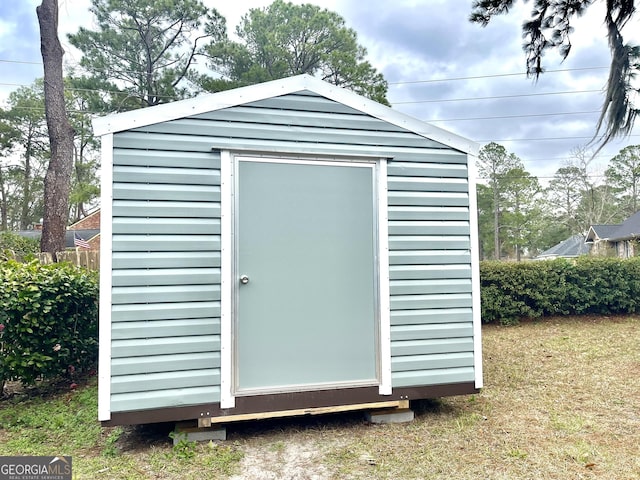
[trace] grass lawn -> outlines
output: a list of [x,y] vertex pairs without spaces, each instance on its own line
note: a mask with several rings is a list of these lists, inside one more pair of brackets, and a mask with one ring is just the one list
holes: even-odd
[[485,387],[479,395],[449,398],[415,403],[416,421],[399,425],[368,425],[358,413],[308,418],[243,423],[229,426],[227,443],[181,444],[172,448],[169,425],[102,429],[95,419],[97,415],[95,383],[53,396],[28,399],[18,396],[0,403],[0,455],[25,454],[72,455],[75,477],[95,479],[360,479],[621,479],[640,478],[640,317],[582,318],[552,318],[511,327],[483,326]]

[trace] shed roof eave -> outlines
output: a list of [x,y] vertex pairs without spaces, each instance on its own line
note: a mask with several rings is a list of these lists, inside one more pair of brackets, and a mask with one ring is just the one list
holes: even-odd
[[286,78],[196,97],[142,109],[93,118],[92,122],[95,136],[99,136],[209,112],[305,90],[315,93],[402,128],[455,149],[474,156],[478,156],[479,144],[443,129],[427,123],[345,89],[308,75],[304,74]]

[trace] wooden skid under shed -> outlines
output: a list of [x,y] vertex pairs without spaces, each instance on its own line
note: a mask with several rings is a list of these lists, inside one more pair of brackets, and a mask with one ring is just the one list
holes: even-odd
[[359,404],[309,408],[288,410],[267,412],[262,412],[212,417],[202,417],[198,419],[198,427],[203,428],[209,427],[213,424],[221,424],[242,421],[301,416],[327,414],[361,410],[378,409],[409,409],[409,400],[397,400],[395,401],[390,401]]

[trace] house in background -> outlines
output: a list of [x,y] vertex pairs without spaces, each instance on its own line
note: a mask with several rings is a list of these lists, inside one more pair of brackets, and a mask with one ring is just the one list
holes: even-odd
[[68,227],[67,237],[71,236],[71,246],[68,242],[68,238],[66,244],[67,248],[74,248],[74,233],[78,235],[83,240],[88,241],[91,250],[100,250],[100,230],[101,212],[99,208],[93,212]]
[[628,218],[611,233],[607,241],[611,248],[615,251],[617,256],[621,258],[628,258],[636,256],[639,253],[637,244],[640,239],[640,210]]
[[533,259],[538,260],[552,259],[559,258],[575,258],[581,255],[588,255],[591,249],[591,244],[585,243],[585,238],[582,234],[577,234],[563,241],[538,255]]
[[589,230],[585,242],[587,245],[591,245],[591,255],[612,256],[622,258],[628,258],[633,257],[640,253],[636,244],[640,241],[640,210],[628,218],[620,224],[612,225],[592,225]]
[[[65,235],[65,248],[71,249],[76,248],[75,241],[76,237],[89,243],[89,250],[100,250],[100,209],[97,210],[75,223],[69,226]],[[40,240],[42,233],[42,224],[35,224],[31,230],[23,230],[16,232],[20,236],[37,240]]]
[[591,255],[615,255],[611,249],[612,247],[609,240],[612,235],[622,224],[616,224],[614,225],[591,225],[587,234],[585,241],[586,244],[591,245]]

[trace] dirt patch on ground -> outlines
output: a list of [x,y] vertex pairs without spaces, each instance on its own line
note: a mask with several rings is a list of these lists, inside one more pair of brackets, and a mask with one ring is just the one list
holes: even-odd
[[242,473],[232,476],[230,480],[327,480],[331,478],[327,468],[323,464],[323,458],[314,442],[304,441],[295,443],[279,444],[272,448],[256,447],[249,447],[244,450],[244,456],[239,468]]

